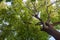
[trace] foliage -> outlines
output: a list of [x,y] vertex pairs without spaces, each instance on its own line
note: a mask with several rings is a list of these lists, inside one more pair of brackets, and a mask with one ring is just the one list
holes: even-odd
[[[47,13],[46,9],[47,5],[50,5],[51,4],[50,0],[47,1],[49,3],[47,4],[46,4],[46,0],[39,0],[36,2],[35,0],[31,1],[33,0],[27,0],[27,2],[23,2],[22,0],[12,0],[12,3],[10,7],[4,4],[2,3],[4,2],[0,3],[0,6],[2,6],[0,10],[0,40],[6,40],[4,39],[11,40],[48,40],[48,38],[49,38],[47,33],[41,31],[40,27],[41,29],[41,26],[39,25],[34,25],[40,21],[35,18],[31,16],[37,13],[40,12],[41,15],[40,15],[44,22],[48,21],[47,20],[48,13]],[[59,18],[60,20],[60,10],[59,12],[60,9],[59,9],[60,7],[57,6],[53,7],[52,5],[48,8],[48,12],[51,13],[50,16],[51,17],[51,21],[52,23],[56,21],[60,21]],[[58,10],[54,10],[57,8]],[[31,23],[31,24],[30,25],[30,23]]]
[[0,0],[1,3],[2,0]]
[[11,0],[6,0],[6,2],[11,2]]

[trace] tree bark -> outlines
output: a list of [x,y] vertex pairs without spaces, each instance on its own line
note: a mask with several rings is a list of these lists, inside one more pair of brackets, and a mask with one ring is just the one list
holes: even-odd
[[54,37],[56,40],[60,40],[60,32],[59,32],[56,30],[52,28],[47,28],[49,29],[45,29],[45,33],[46,32],[50,35]]

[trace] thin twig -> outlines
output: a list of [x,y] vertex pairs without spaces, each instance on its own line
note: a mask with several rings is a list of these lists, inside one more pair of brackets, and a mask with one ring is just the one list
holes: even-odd
[[47,7],[48,2],[46,0],[46,11],[48,15],[47,20],[48,23],[50,23],[50,13],[48,11],[48,5]]
[[38,12],[37,11],[36,7],[34,3],[32,3],[34,10],[34,12]]
[[56,1],[52,3],[47,6],[49,7],[55,3],[56,3],[60,1]]

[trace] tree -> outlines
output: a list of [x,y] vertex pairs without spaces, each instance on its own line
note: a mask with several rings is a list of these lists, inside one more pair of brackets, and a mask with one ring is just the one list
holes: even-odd
[[[51,3],[50,0],[38,0],[37,2],[36,0],[28,0],[25,2],[21,0],[12,0],[12,3],[10,7],[2,3],[1,1],[0,6],[3,6],[3,7],[0,7],[1,9],[0,9],[0,25],[1,27],[0,27],[0,30],[1,32],[0,32],[0,40],[8,39],[7,40],[48,40],[49,37],[48,36],[50,36],[47,33],[41,31],[41,27],[39,23],[41,22],[41,19],[42,19],[44,22],[49,21],[49,23],[53,23],[53,25],[55,26],[55,24],[60,24],[60,23],[57,23],[57,22],[60,22],[59,18],[60,18],[60,12],[59,12],[60,9],[59,8],[58,6],[59,4],[58,3],[59,3],[58,1],[54,2],[54,3]],[[40,18],[37,18],[35,14],[37,14],[40,13]],[[58,4],[58,5],[55,6],[52,6],[55,3]],[[42,18],[40,19],[40,18]],[[1,4],[2,4],[2,5]]]

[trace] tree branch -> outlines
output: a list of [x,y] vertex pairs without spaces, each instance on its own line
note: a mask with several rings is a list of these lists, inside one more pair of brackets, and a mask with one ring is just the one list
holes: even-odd
[[33,9],[34,13],[38,12],[36,8],[35,3],[32,3],[34,10]]
[[49,7],[55,3],[56,3],[60,1],[56,1],[52,3],[47,6]]
[[56,26],[54,25],[59,25],[60,23],[60,22],[55,22],[52,24],[50,25]]
[[47,4],[48,4],[47,0],[46,1],[46,12],[48,16],[47,17],[47,21],[45,22],[50,23],[50,13],[47,11],[49,11],[48,8]]

